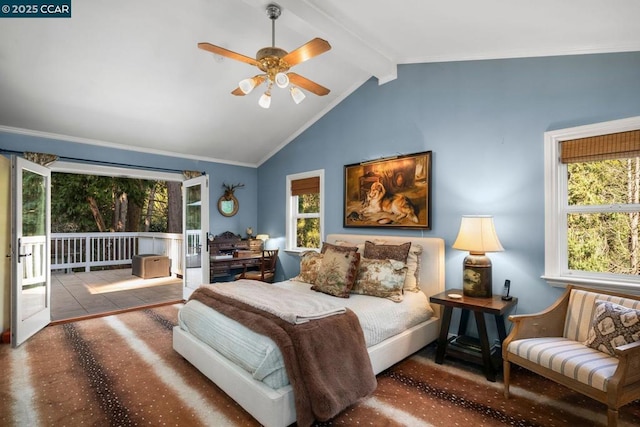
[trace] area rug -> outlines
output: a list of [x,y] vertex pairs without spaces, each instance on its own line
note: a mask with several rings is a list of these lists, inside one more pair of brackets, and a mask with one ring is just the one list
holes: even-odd
[[[47,327],[19,348],[0,347],[0,360],[3,374],[0,380],[0,426],[136,426],[258,426],[254,419],[172,349],[172,327],[176,324],[179,305],[172,305]],[[435,346],[431,345],[379,375],[377,391],[328,422],[318,423],[318,426],[344,425],[397,426],[571,426],[606,425],[606,407],[523,369],[513,368],[512,396],[508,401],[503,398],[501,377],[495,384],[486,380],[477,366],[446,359],[443,365],[433,363]],[[640,400],[621,408],[620,426],[640,426]]]

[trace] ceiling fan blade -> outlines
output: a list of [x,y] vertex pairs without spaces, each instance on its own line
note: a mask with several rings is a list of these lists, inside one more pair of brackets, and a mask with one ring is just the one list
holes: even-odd
[[253,58],[240,54],[218,46],[206,42],[198,43],[198,48],[226,57],[243,62],[251,65],[258,66],[259,63]]
[[296,65],[323,53],[331,49],[330,44],[325,40],[318,38],[314,38],[314,39],[294,50],[286,55],[282,58],[285,62],[291,66]]
[[[262,74],[252,77],[251,80],[253,81],[254,85],[252,90],[254,89],[265,81],[266,77],[266,75]],[[231,92],[234,95],[239,96],[243,96],[246,94],[238,87]]]
[[330,90],[312,81],[293,72],[287,73],[291,84],[300,87],[319,96],[324,96],[329,94]]

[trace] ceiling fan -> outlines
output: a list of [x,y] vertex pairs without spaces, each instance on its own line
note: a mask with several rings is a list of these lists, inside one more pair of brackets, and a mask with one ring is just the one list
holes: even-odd
[[271,4],[266,7],[267,16],[272,20],[272,46],[263,48],[258,51],[255,59],[206,42],[198,43],[198,48],[258,67],[263,73],[240,81],[239,87],[232,91],[232,95],[243,96],[251,92],[255,88],[267,80],[267,90],[260,98],[259,105],[264,108],[269,108],[271,100],[271,90],[274,83],[281,88],[289,87],[290,93],[294,102],[298,105],[306,96],[299,88],[304,89],[319,96],[327,95],[330,90],[294,72],[289,72],[290,68],[327,51],[332,48],[326,40],[316,38],[288,53],[284,50],[275,46],[275,20],[282,14],[279,5]]

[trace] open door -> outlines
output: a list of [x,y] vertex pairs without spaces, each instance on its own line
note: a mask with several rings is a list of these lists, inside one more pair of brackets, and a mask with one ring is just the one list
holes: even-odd
[[183,182],[183,214],[184,248],[185,259],[183,263],[184,267],[183,286],[183,299],[188,299],[193,291],[201,285],[209,283],[209,255],[208,248],[209,214],[209,199],[208,176],[204,175]]
[[50,264],[50,191],[51,171],[47,168],[12,155],[12,235],[11,246],[12,268],[11,327],[11,346],[16,347],[50,323],[51,316],[50,303],[51,287]]

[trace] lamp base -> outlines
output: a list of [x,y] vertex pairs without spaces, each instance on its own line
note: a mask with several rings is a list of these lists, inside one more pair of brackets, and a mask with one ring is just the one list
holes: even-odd
[[464,296],[486,298],[492,297],[492,267],[490,259],[485,254],[470,254],[463,260],[463,292]]

